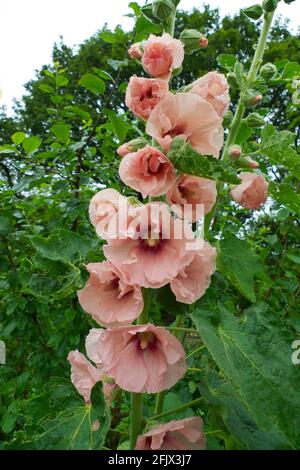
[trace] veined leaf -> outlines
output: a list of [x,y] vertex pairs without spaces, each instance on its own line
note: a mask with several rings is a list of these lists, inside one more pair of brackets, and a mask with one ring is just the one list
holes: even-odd
[[167,156],[179,172],[191,175],[204,177],[232,184],[239,184],[240,180],[237,176],[237,168],[229,162],[218,160],[211,156],[204,156],[199,153],[188,143],[179,138],[175,138],[171,149]]

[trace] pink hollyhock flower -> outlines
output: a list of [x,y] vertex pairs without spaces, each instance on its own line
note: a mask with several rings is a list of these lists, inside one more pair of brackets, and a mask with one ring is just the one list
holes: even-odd
[[133,76],[130,79],[126,94],[125,102],[127,106],[134,114],[142,119],[146,120],[150,117],[151,112],[161,100],[161,99],[169,94],[169,89],[168,82],[158,79],[150,79]]
[[241,184],[232,189],[231,194],[234,200],[243,207],[249,209],[259,209],[261,205],[265,203],[268,197],[268,188],[269,184],[263,176],[252,173],[246,172],[240,174]]
[[181,67],[184,57],[184,46],[180,41],[171,37],[168,33],[165,33],[159,37],[151,34],[148,39],[144,44],[144,51],[142,59],[142,64],[146,72],[153,77],[158,77],[168,80],[170,77],[173,70]]
[[119,174],[122,181],[128,186],[142,193],[143,197],[152,196],[159,196],[166,193],[174,182],[176,178],[176,173],[174,167],[166,156],[157,149],[148,145],[134,153],[129,154],[122,159],[119,169]]
[[170,286],[178,301],[187,304],[192,304],[202,297],[210,284],[212,275],[216,269],[216,255],[217,257],[216,249],[207,242],[203,242],[203,246],[201,250],[196,251],[194,258],[190,264],[181,270],[179,274],[175,279],[171,281]]
[[102,330],[97,343],[97,354],[101,359],[105,372],[114,379],[116,384],[123,389],[131,392],[140,393],[157,393],[173,386],[184,374],[187,368],[185,357],[185,353],[180,342],[164,328],[147,324]]
[[229,86],[225,76],[222,74],[215,72],[210,72],[192,83],[189,92],[194,93],[200,96],[209,102],[213,107],[216,111],[220,117],[224,117],[229,108],[230,103]]
[[102,371],[93,366],[78,350],[74,351],[71,351],[68,356],[68,360],[71,365],[71,380],[76,389],[80,395],[84,398],[85,402],[90,402],[90,397],[92,389],[96,383],[102,380]]
[[127,231],[128,235],[127,239],[118,238],[108,241],[108,245],[104,246],[104,253],[108,260],[112,262],[126,277],[131,283],[150,288],[156,288],[164,286],[177,276],[181,269],[190,263],[194,256],[191,247],[195,241],[194,235],[188,224],[178,219],[174,220],[170,213],[166,204],[158,203],[152,203],[140,207],[138,215],[129,225]]
[[122,220],[119,216],[120,208],[124,211],[128,204],[127,198],[123,196],[117,191],[113,189],[104,189],[96,194],[91,200],[89,210],[90,221],[95,228],[98,235],[105,239],[110,238],[117,229],[118,224],[122,224]]
[[106,261],[101,263],[89,263],[86,267],[91,276],[83,290],[78,291],[78,297],[80,304],[85,311],[90,314],[95,321],[101,325],[108,326],[116,326],[129,324],[138,318],[142,311],[144,305],[142,292],[140,287],[127,282],[122,274],[110,262]]
[[180,420],[174,420],[168,423],[161,425],[138,437],[135,449],[138,450],[206,450],[206,439],[203,430],[203,420],[199,417],[193,417]]
[[222,123],[222,119],[214,109],[212,105],[202,98],[194,93],[179,93],[175,95],[171,94],[160,102],[152,112],[146,126],[146,132],[155,139],[162,147],[165,151],[169,151],[171,147],[173,139],[177,137],[189,142],[197,151],[205,155],[211,155],[218,157],[223,144],[224,134]]
[[195,222],[211,211],[216,202],[217,192],[215,181],[201,177],[185,175],[181,175],[177,179],[167,194],[167,200],[173,211],[180,217],[191,222]]
[[135,43],[131,45],[128,51],[129,56],[134,59],[141,59],[143,54],[142,48],[140,43]]

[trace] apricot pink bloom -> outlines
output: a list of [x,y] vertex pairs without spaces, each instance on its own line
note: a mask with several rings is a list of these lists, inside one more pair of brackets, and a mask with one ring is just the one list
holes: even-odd
[[249,209],[259,209],[261,205],[265,203],[268,197],[268,188],[269,184],[262,175],[258,175],[254,173],[246,172],[239,175],[242,182],[241,184],[232,189],[231,194],[234,200],[243,207]]
[[134,153],[129,154],[122,159],[119,169],[119,174],[122,181],[128,186],[134,189],[142,194],[144,198],[148,196],[159,196],[165,194],[170,188],[176,179],[176,173],[174,167],[166,156],[157,149],[148,145]]
[[186,371],[187,367],[185,359],[185,353],[181,344],[175,337],[162,327],[156,327],[150,324],[145,325],[141,325],[108,329],[102,330],[97,345],[97,353],[101,359],[104,369],[108,375],[112,377],[117,385],[121,388],[128,391],[138,393],[156,393],[170,388],[183,376]]
[[168,423],[159,426],[138,437],[135,449],[138,450],[206,450],[206,439],[203,430],[203,420],[199,417],[193,417],[180,420],[174,420]]
[[134,59],[141,59],[143,54],[142,48],[140,43],[135,43],[131,45],[128,51],[129,56]]
[[195,237],[189,225],[183,221],[179,219],[174,220],[170,213],[166,204],[160,203],[152,203],[140,207],[139,212],[135,219],[130,223],[127,231],[128,235],[126,239],[121,237],[108,241],[108,245],[104,246],[104,253],[107,259],[110,261],[123,273],[130,283],[139,285],[148,288],[158,288],[167,284],[177,276],[181,269],[188,265],[193,259],[193,248],[192,246],[195,242]]
[[91,223],[95,228],[98,235],[103,238],[106,239],[113,236],[113,232],[117,231],[117,226],[122,223],[122,219],[118,217],[121,208],[127,207],[128,205],[128,200],[117,191],[113,189],[104,189],[94,195],[94,196],[91,200],[89,207],[89,214]]
[[151,77],[159,77],[163,79],[169,80],[170,77],[173,70],[180,68],[184,59],[184,46],[180,41],[171,37],[168,33],[165,33],[159,37],[151,34],[148,40],[143,44],[144,50],[142,61],[143,68]]
[[169,151],[175,137],[179,137],[185,141],[189,142],[199,153],[206,155],[212,155],[218,158],[224,139],[224,133],[222,125],[222,119],[214,109],[212,105],[202,98],[194,93],[179,93],[175,95],[171,94],[160,102],[152,112],[146,126],[146,132],[158,142],[165,151]]
[[129,324],[138,318],[142,311],[144,305],[142,292],[140,287],[129,283],[119,271],[108,260],[101,263],[89,263],[86,267],[90,275],[89,279],[85,287],[77,293],[80,304],[85,311],[90,314],[97,323],[104,326],[117,326]]
[[71,351],[68,356],[68,360],[71,365],[71,380],[76,389],[80,395],[84,398],[85,402],[90,402],[91,391],[94,386],[97,382],[101,381],[103,375],[102,371],[93,366],[78,350],[74,351]]
[[211,211],[216,202],[217,192],[215,181],[201,177],[185,175],[180,175],[175,182],[167,194],[167,200],[173,211],[181,218],[187,221],[195,222]]
[[168,82],[160,79],[150,79],[133,76],[131,77],[127,88],[125,102],[127,106],[134,114],[142,119],[147,120],[149,117],[152,111],[161,100],[161,99],[169,94],[169,89]]
[[176,297],[177,301],[187,304],[192,304],[202,297],[209,286],[211,282],[211,277],[216,269],[216,255],[217,257],[216,249],[207,242],[203,242],[203,245],[201,249],[196,251],[194,258],[190,264],[181,270],[177,277],[170,283],[171,290],[172,290]]
[[229,108],[230,103],[229,86],[225,76],[222,74],[215,72],[210,72],[192,83],[191,88],[189,88],[189,92],[194,93],[200,96],[209,102],[213,107],[216,111],[220,117],[224,117]]
[[131,151],[129,146],[126,142],[125,144],[123,144],[117,149],[117,153],[121,158],[125,156],[131,152],[129,151]]

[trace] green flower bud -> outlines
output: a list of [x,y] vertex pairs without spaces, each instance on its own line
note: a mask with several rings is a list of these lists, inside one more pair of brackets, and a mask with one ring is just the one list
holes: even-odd
[[262,6],[263,10],[268,13],[275,11],[278,5],[279,1],[280,0],[264,0]]
[[168,20],[174,13],[175,15],[175,6],[172,0],[154,0],[152,4],[152,12],[154,16],[155,17],[163,22]]
[[120,157],[124,157],[125,156],[129,153],[135,152],[142,148],[144,148],[148,143],[146,139],[142,137],[139,137],[135,139],[120,146],[117,150],[117,152]]
[[242,13],[246,16],[254,20],[257,20],[262,16],[263,12],[261,5],[257,4],[242,10]]
[[257,93],[255,90],[249,90],[243,95],[242,99],[243,103],[247,108],[250,108],[254,107],[259,104],[262,100],[262,95]]
[[248,127],[253,128],[257,128],[262,127],[265,125],[265,121],[262,116],[257,113],[250,113],[246,119],[246,123]]
[[192,29],[191,30],[185,29],[180,35],[180,41],[184,44],[185,48],[185,53],[190,55],[191,54],[195,51],[207,46],[208,45],[208,41],[206,37],[201,33],[196,30]]
[[223,123],[224,127],[229,128],[231,124],[233,119],[233,113],[231,111],[227,111],[224,117]]
[[273,78],[275,75],[277,71],[277,69],[275,65],[271,63],[266,63],[268,64],[263,65],[260,70],[260,77],[261,77],[265,80],[269,80]]

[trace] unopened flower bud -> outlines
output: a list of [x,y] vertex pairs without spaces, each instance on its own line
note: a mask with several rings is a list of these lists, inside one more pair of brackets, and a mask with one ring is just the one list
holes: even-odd
[[141,59],[143,55],[143,52],[141,47],[141,43],[136,43],[132,45],[131,46],[128,51],[129,56],[134,59]]
[[239,168],[248,168],[255,169],[259,168],[259,163],[253,160],[248,156],[241,158],[238,160],[238,164]]
[[232,145],[229,149],[229,153],[230,157],[234,160],[240,158],[242,154],[242,148],[238,145]]
[[263,97],[261,94],[256,94],[258,93],[254,90],[248,90],[243,97],[243,102],[247,108],[251,108],[256,106],[257,105],[262,101]]
[[185,53],[187,54],[191,54],[195,51],[200,50],[198,49],[205,48],[208,44],[208,40],[203,34],[198,31],[194,29],[185,29],[180,35],[180,41],[184,44],[185,48]]
[[265,121],[264,119],[260,114],[256,113],[250,113],[246,119],[246,123],[248,127],[253,128],[257,128],[261,127],[265,125]]
[[224,127],[228,128],[231,124],[233,119],[233,113],[231,111],[227,111],[224,117],[223,123]]
[[163,22],[169,19],[175,12],[175,6],[172,0],[153,0],[152,7],[152,12],[154,16],[155,17]]
[[257,4],[242,10],[242,13],[249,18],[255,20],[257,20],[262,16],[263,12],[261,5]]
[[138,150],[146,146],[147,145],[147,141],[143,137],[139,137],[131,141],[120,146],[117,150],[118,156],[123,157],[130,153],[136,152]]
[[263,10],[268,13],[275,11],[278,5],[279,1],[280,0],[264,0],[262,6]]
[[275,75],[277,71],[277,69],[275,65],[271,63],[266,63],[268,64],[263,65],[260,70],[260,77],[264,79],[264,80],[268,80],[272,79]]

